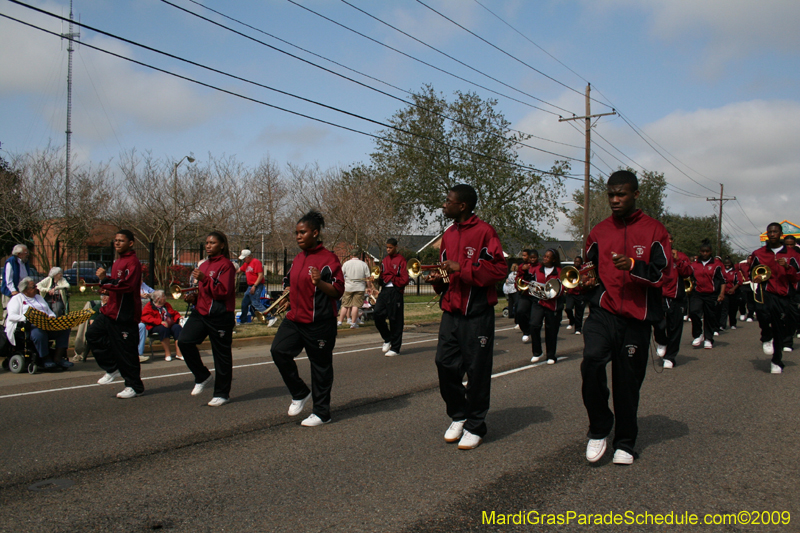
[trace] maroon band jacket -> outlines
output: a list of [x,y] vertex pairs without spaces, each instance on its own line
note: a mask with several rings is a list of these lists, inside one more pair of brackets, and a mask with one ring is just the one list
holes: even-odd
[[209,258],[198,267],[205,275],[202,281],[198,281],[198,295],[196,305],[196,311],[205,316],[214,315],[224,312],[235,312],[235,268],[232,262],[221,254]]
[[407,260],[401,255],[397,253],[393,255],[387,255],[382,262],[382,268],[381,279],[384,287],[390,283],[402,293],[409,282],[409,274],[407,268]]
[[[341,270],[341,264],[337,256],[320,243],[315,247],[309,250],[301,251],[294,259],[288,273],[284,279],[284,288],[290,288],[289,302],[291,306],[286,318],[294,322],[307,324],[324,320],[334,320],[337,313],[337,301],[344,292],[344,276]],[[335,298],[331,298],[315,286],[312,282],[310,271],[310,267],[315,267],[321,272],[321,280],[333,285],[339,295]]]
[[138,323],[141,319],[141,298],[140,294],[141,282],[141,265],[134,250],[130,250],[119,257],[114,263],[106,278],[100,282],[100,288],[108,291],[109,298],[108,303],[100,308],[101,313],[116,321],[127,323]]
[[726,283],[724,272],[724,266],[718,257],[711,257],[705,264],[699,257],[691,264],[695,281],[695,286],[694,290],[699,294],[713,294],[718,295],[722,286]]
[[[767,245],[754,251],[751,255],[750,279],[754,278],[753,269],[759,265],[767,265],[771,270],[771,274],[770,278],[763,287],[768,292],[781,296],[788,296],[790,285],[797,283],[800,279],[800,255],[793,249],[782,246],[776,253]],[[777,260],[780,258],[785,258],[788,266],[784,267],[778,265]],[[754,290],[758,289],[754,285]]]
[[688,256],[681,252],[677,252],[677,258],[671,258],[673,274],[664,283],[662,287],[662,293],[664,297],[675,299],[683,298],[685,295],[685,290],[683,278],[691,277],[693,273]]
[[[553,267],[553,269],[549,275],[545,275],[545,266],[540,262],[536,267],[532,269],[533,275],[533,280],[543,284],[552,279],[559,279],[561,269],[558,267]],[[558,299],[563,291],[563,286],[558,295],[554,298],[546,300],[540,299],[536,301],[540,306],[551,311],[555,311],[558,301]]]

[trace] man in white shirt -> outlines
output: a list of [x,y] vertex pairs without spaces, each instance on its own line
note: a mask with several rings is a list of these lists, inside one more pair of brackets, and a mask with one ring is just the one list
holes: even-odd
[[1,288],[2,293],[3,315],[3,323],[5,324],[7,313],[7,307],[11,298],[19,293],[18,285],[21,280],[28,276],[28,262],[29,251],[26,245],[22,244],[16,244],[12,250],[12,254],[5,262]]
[[369,288],[372,291],[372,284],[370,270],[367,264],[358,258],[360,250],[356,248],[351,250],[350,257],[342,266],[342,271],[345,277],[345,287],[341,302],[341,307],[337,324],[341,326],[346,316],[351,324],[351,328],[358,328],[358,311],[363,304],[365,291]]

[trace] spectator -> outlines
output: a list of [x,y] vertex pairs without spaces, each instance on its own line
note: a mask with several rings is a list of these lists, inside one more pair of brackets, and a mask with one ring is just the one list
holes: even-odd
[[[511,269],[503,285],[503,293],[506,295],[508,303],[508,318],[515,319],[516,304],[518,296],[515,283],[516,281],[517,271],[519,267],[517,263],[511,264]],[[519,326],[515,326],[515,330],[519,328]]]
[[164,350],[166,362],[172,361],[169,339],[170,335],[176,342],[176,358],[183,361],[183,357],[177,343],[179,337],[182,329],[179,323],[181,316],[166,300],[164,291],[160,290],[156,290],[151,295],[151,301],[143,308],[142,315],[142,322],[146,327],[150,335],[158,335]]
[[43,298],[57,317],[65,315],[69,312],[69,284],[63,277],[63,270],[59,267],[52,267],[48,276],[39,282],[36,286]]
[[[8,340],[12,345],[16,345],[15,332],[18,324],[24,324],[27,320],[25,313],[30,307],[55,318],[55,313],[50,309],[46,302],[37,292],[37,288],[31,277],[25,277],[19,281],[16,287],[19,291],[8,303],[8,315],[5,329]],[[58,367],[67,368],[73,367],[73,363],[65,359],[68,346],[70,329],[58,331],[45,331],[31,325],[29,330],[31,339],[36,349],[39,360],[46,369],[53,369]],[[49,351],[49,340],[55,340],[56,350],[51,358]]]
[[245,291],[241,304],[241,313],[239,322],[243,324],[250,321],[249,313],[251,305],[258,312],[263,314],[266,310],[260,299],[261,294],[263,290],[264,273],[262,263],[257,259],[252,256],[252,252],[248,249],[243,249],[239,258],[244,263],[238,270],[245,273],[248,287]]
[[372,288],[372,280],[370,270],[366,263],[358,258],[359,249],[355,248],[350,251],[350,258],[342,265],[342,269],[345,279],[345,291],[341,299],[341,307],[338,318],[337,325],[341,325],[347,316],[351,328],[359,328],[358,316],[359,310],[364,302],[365,291],[370,292]]
[[12,256],[7,259],[5,264],[0,291],[2,292],[3,314],[3,322],[5,323],[8,305],[11,298],[19,293],[18,285],[22,279],[28,276],[28,265],[27,261],[29,254],[27,246],[23,244],[16,244],[12,250]]

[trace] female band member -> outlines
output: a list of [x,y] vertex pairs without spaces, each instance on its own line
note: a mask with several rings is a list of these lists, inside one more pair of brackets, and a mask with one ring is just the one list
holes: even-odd
[[[324,217],[316,211],[310,211],[296,223],[296,240],[301,251],[294,259],[290,268],[284,279],[284,288],[290,289],[289,300],[290,310],[280,325],[271,347],[271,355],[293,399],[288,410],[289,416],[295,416],[301,413],[309,398],[313,398],[313,413],[300,424],[309,428],[330,422],[330,399],[333,379],[332,354],[335,344],[337,330],[336,319],[336,305],[344,290],[344,278],[338,257],[324,247],[320,239],[320,233],[324,225]],[[311,367],[311,391],[299,375],[294,358],[305,348]]]
[[[547,364],[556,364],[556,353],[557,337],[563,305],[560,292],[552,299],[534,299],[531,307],[530,322],[530,329],[532,340],[532,355],[531,362],[537,362],[542,359],[541,334],[542,324],[545,328],[545,341]],[[533,280],[543,284],[553,279],[559,279],[560,271],[560,259],[557,251],[553,249],[547,249],[543,257],[541,264],[532,271]]]
[[718,328],[718,311],[716,305],[724,300],[725,280],[724,273],[724,267],[721,261],[713,256],[709,241],[704,239],[699,250],[697,260],[691,263],[695,285],[690,303],[689,314],[692,324],[693,348],[702,346],[706,349],[713,349],[714,335]]
[[185,362],[195,377],[195,385],[191,393],[194,396],[198,395],[214,381],[214,377],[203,363],[197,346],[209,336],[211,344],[216,376],[213,399],[207,405],[214,407],[222,406],[229,401],[232,376],[232,335],[235,322],[235,268],[230,259],[228,240],[223,232],[213,231],[206,237],[205,250],[208,257],[191,273],[197,283],[198,291],[188,293],[183,299],[196,306],[190,313],[178,340],[179,351],[183,354]]

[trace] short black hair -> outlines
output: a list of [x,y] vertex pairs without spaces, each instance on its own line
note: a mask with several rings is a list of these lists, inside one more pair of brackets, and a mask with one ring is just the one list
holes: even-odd
[[774,226],[778,227],[781,231],[782,234],[782,224],[777,222],[772,222],[767,226],[767,230],[769,230],[769,228]]
[[626,170],[619,170],[612,173],[609,177],[607,184],[608,187],[613,186],[628,184],[632,186],[633,191],[638,191],[638,178],[633,172]]
[[785,234],[783,238],[785,242],[787,239],[791,239],[792,241],[797,242],[797,241],[794,235],[788,234],[786,236]]
[[531,255],[535,255],[538,259],[539,255],[539,253],[537,249],[529,249],[528,252],[529,256]]
[[115,233],[117,234],[121,234],[125,236],[129,241],[135,241],[134,234],[130,230],[124,229],[120,229]]
[[530,255],[532,255],[534,251],[533,249],[525,248],[527,249],[523,249],[522,252],[523,253]]
[[700,249],[707,248],[712,249],[710,241],[706,238],[704,238],[701,242]]
[[225,258],[230,259],[230,254],[228,240],[226,234],[220,231],[212,231],[206,236],[212,236],[223,244],[223,248],[221,253]]
[[547,252],[551,252],[553,254],[554,258],[554,266],[561,267],[561,261],[560,254],[556,249],[552,248],[549,248],[545,250],[545,256]]
[[468,211],[472,212],[475,208],[477,204],[477,194],[475,190],[472,186],[465,184],[458,184],[449,189],[454,192],[458,198],[459,201],[467,204]]
[[320,231],[324,228],[325,224],[324,218],[322,214],[315,210],[311,210],[300,218],[297,223],[303,223],[307,225],[311,228]]
[[386,244],[389,244],[397,247],[398,243],[397,239],[393,238],[388,238],[386,242]]

